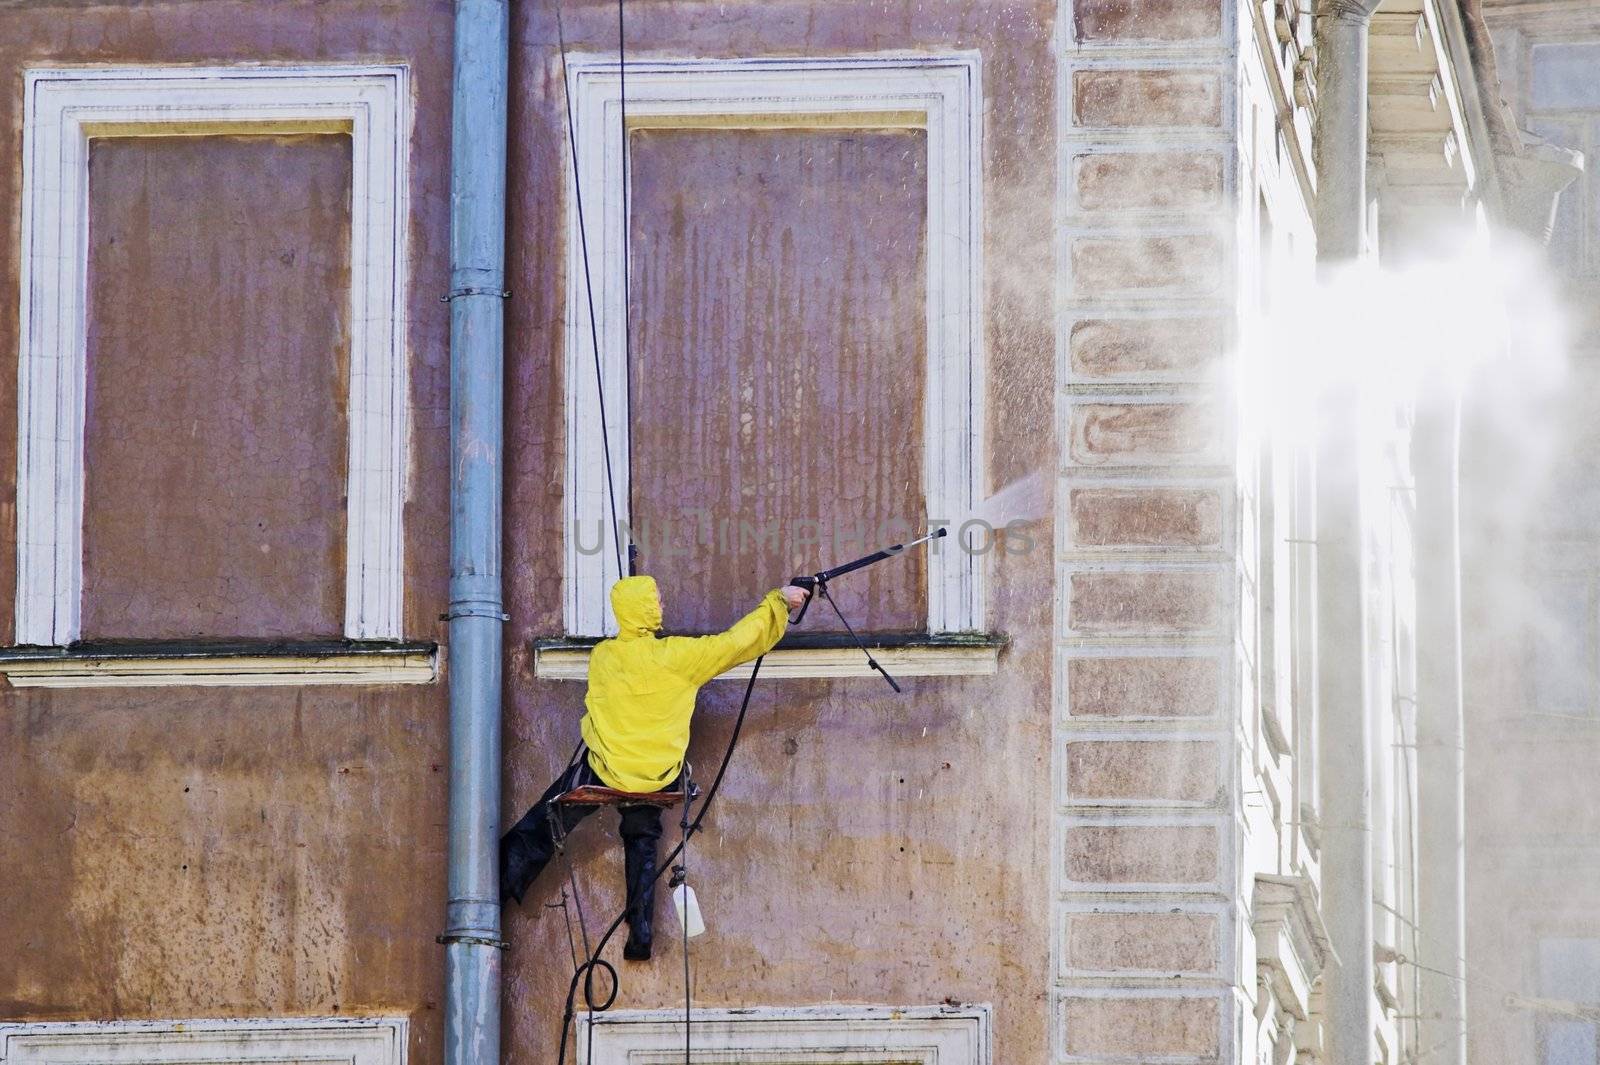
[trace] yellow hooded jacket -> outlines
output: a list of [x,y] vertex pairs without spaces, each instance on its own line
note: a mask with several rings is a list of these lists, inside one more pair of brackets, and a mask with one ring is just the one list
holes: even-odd
[[684,761],[698,687],[728,669],[765,653],[780,640],[787,626],[787,605],[780,591],[772,590],[756,608],[723,633],[698,637],[656,637],[663,618],[655,579],[638,575],[618,580],[609,593],[619,631],[616,637],[599,642],[592,653],[581,730],[592,768],[608,786],[628,792],[657,792],[675,779]]

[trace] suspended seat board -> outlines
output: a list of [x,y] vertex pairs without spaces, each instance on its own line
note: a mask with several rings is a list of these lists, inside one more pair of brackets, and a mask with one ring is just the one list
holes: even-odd
[[[581,785],[558,796],[554,801],[556,805],[595,806],[652,805],[665,808],[679,804],[684,798],[683,791],[675,789],[648,793],[628,792],[600,785]],[[697,798],[701,789],[696,785],[691,785],[690,798]]]

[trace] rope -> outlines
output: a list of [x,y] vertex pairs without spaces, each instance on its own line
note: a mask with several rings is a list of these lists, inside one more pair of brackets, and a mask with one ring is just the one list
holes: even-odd
[[[562,1],[558,0],[555,5],[563,91],[570,157],[573,170],[575,206],[577,216],[589,329],[598,397],[607,492],[613,530],[613,544],[619,576],[626,575],[620,533],[620,520],[616,502],[612,459],[609,447],[609,428],[592,282],[580,167],[575,135],[575,120],[568,82],[567,52]],[[626,204],[626,181],[624,181],[624,200]],[[626,235],[623,249],[626,256]]]
[[[624,563],[609,433],[583,193],[568,70],[563,4],[558,0],[555,5],[568,141],[574,179],[574,199],[578,224],[588,321],[598,398],[607,489],[618,575],[632,572]],[[610,1008],[619,990],[616,968],[599,956],[626,916],[626,908],[613,920],[592,951],[574,870],[564,848],[564,833],[557,832],[557,848],[567,868],[584,942],[586,961],[576,965],[566,1001],[558,1062],[564,1065],[568,1038],[575,1012],[576,992],[581,983],[588,1015],[588,1058],[592,1062],[593,1014]],[[625,0],[617,0],[617,22],[622,162],[622,211],[624,304],[623,325],[625,370],[628,396],[632,396],[630,158],[627,118]],[[682,838],[676,849],[657,868],[656,876],[687,850],[689,839],[700,827],[721,784],[738,740],[761,661],[756,660],[723,761],[698,817],[689,824],[688,775],[685,771],[684,811],[681,820]],[[685,961],[686,1065],[690,1054],[689,1012],[692,1007],[686,921],[684,925]],[[595,1000],[593,981],[595,969],[604,969],[611,978],[610,990],[603,1003]],[[567,928],[570,947],[572,943],[569,912]],[[561,906],[566,913],[566,891]]]
[[684,886],[684,898],[679,915],[682,928],[682,942],[684,977],[684,1034],[685,1038],[684,1065],[690,1065],[692,1049],[692,977],[689,944],[688,868],[689,864],[689,808],[692,801],[692,787],[689,774],[686,769],[683,776],[683,810],[680,821],[682,860],[674,871],[673,882]]
[[[584,946],[585,960],[581,965],[578,961],[571,926],[571,915],[567,905],[567,890],[562,888],[562,901],[558,904],[564,913],[568,938],[574,964],[573,986],[582,978],[589,1017],[588,1033],[589,1039],[588,1060],[592,1062],[593,1014],[596,1010],[593,994],[593,973],[597,968],[606,971],[610,978],[610,994],[599,1009],[604,1010],[614,1001],[619,989],[618,973],[610,963],[598,958],[591,949],[585,914],[573,864],[565,848],[566,833],[562,824],[558,805],[552,803],[547,812],[557,856],[566,868]],[[568,773],[582,752],[581,743],[568,766]],[[569,989],[568,1008],[571,1009],[571,990]],[[564,1025],[563,1046],[565,1042],[565,1029]]]
[[566,857],[563,844],[561,849],[564,862],[567,868],[573,892],[573,897],[578,916],[579,927],[581,932],[586,956],[590,956],[590,944],[585,915],[575,876],[575,871],[570,859]]
[[574,969],[578,967],[579,963],[575,940],[572,931],[572,919],[568,907],[568,899],[567,890],[563,886],[560,901],[555,903],[545,903],[546,908],[553,909],[559,909],[563,911],[565,928],[569,942],[569,949]]
[[[623,315],[626,393],[626,398],[631,406],[633,370],[631,339],[632,302],[631,297],[631,147],[627,116],[626,51],[626,37],[624,0],[617,0],[617,22],[622,180],[621,196],[624,311]],[[629,438],[629,456],[631,461],[631,432]]]

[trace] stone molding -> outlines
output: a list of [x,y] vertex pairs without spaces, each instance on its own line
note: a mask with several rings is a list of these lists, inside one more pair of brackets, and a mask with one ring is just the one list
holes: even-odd
[[101,1021],[0,1024],[0,1060],[10,1065],[93,1065],[113,1061],[123,1065],[213,1065],[218,1062],[243,1065],[291,1062],[342,1062],[348,1065],[406,1065],[409,1023],[404,1017],[325,1018],[321,1017],[162,1021]]
[[1252,907],[1253,915],[1252,927],[1256,941],[1258,970],[1282,1005],[1298,1020],[1306,1020],[1311,1014],[1314,991],[1321,974],[1334,957],[1331,942],[1314,897],[1311,881],[1307,877],[1258,874],[1255,879]]
[[[817,1065],[867,1061],[914,1065],[991,1065],[991,1011],[987,1005],[959,1005],[902,1008],[833,1006],[778,1008],[696,1009],[692,1015],[695,1059],[721,1062],[754,1061]],[[577,1017],[577,1065],[599,1062],[666,1062],[679,1060],[684,1050],[683,1013],[677,1010],[616,1010]]]
[[[929,520],[957,519],[983,497],[985,375],[982,274],[982,68],[977,52],[928,55],[869,55],[823,58],[695,59],[656,58],[629,61],[627,73],[628,128],[923,129],[927,134],[927,358],[924,490]],[[565,629],[570,636],[602,636],[613,627],[606,590],[618,576],[614,551],[581,551],[575,530],[610,529],[603,444],[609,442],[619,521],[628,521],[629,467],[625,315],[623,194],[626,167],[617,63],[610,57],[574,54],[566,62],[593,282],[600,369],[607,399],[606,419],[600,417],[575,195],[569,190],[567,235],[566,354]],[[985,616],[982,556],[947,549],[928,557],[929,633],[982,632]]]
[[24,106],[17,512],[18,572],[15,640],[20,645],[65,646],[80,635],[87,338],[87,240],[89,143],[96,137],[347,132],[353,144],[345,637],[362,640],[399,639],[402,625],[403,513],[406,480],[407,390],[405,324],[409,96],[407,68],[398,65],[241,67],[129,67],[30,69],[25,75]]

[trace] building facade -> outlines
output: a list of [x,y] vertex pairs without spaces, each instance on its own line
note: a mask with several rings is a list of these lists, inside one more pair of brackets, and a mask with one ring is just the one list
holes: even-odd
[[1505,97],[1520,126],[1547,143],[1546,153],[1570,152],[1587,163],[1562,195],[1551,225],[1552,281],[1568,310],[1569,365],[1556,391],[1521,384],[1495,397],[1496,376],[1474,391],[1468,406],[1476,437],[1463,486],[1467,528],[1479,530],[1465,545],[1467,642],[1467,760],[1469,776],[1497,784],[1468,793],[1468,1013],[1473,1019],[1472,1060],[1560,1064],[1594,1061],[1600,984],[1592,892],[1586,872],[1594,863],[1591,758],[1597,751],[1591,707],[1594,682],[1593,559],[1594,437],[1584,397],[1596,380],[1596,319],[1595,78],[1600,19],[1589,4],[1496,4],[1483,12],[1502,66]]
[[[712,932],[690,944],[696,1054],[714,1060],[1129,1063],[1458,1062],[1498,1003],[1465,976],[1477,952],[1522,957],[1478,934],[1503,887],[1469,860],[1503,842],[1472,790],[1479,685],[1470,594],[1493,507],[1473,509],[1500,466],[1456,478],[1455,424],[1476,410],[1330,373],[1349,311],[1293,318],[1340,262],[1398,264],[1435,254],[1446,232],[1497,240],[1549,206],[1571,167],[1522,143],[1517,124],[1589,151],[1588,98],[1540,95],[1539,44],[1507,44],[1528,9],[1425,0],[1317,10],[1298,0],[995,0],[972,4],[626,2],[624,66],[615,3],[478,4],[509,19],[503,289],[464,288],[451,277],[453,7],[445,2],[165,0],[126,4],[0,3],[0,290],[0,343],[17,353],[17,384],[0,401],[0,467],[15,566],[0,564],[0,870],[0,1060],[481,1062],[445,1037],[460,1002],[443,964],[450,834],[451,700],[451,476],[466,459],[497,462],[503,602],[501,820],[516,818],[573,753],[589,648],[610,630],[604,590],[623,567],[613,522],[626,524],[679,632],[725,627],[767,589],[940,523],[954,536],[835,583],[839,608],[905,690],[891,691],[820,603],[765,662],[723,790],[687,864]],[[603,815],[477,948],[492,951],[506,1062],[554,1058],[578,944],[622,903],[612,817]],[[615,1007],[577,1022],[570,1052],[589,1061],[662,1060],[681,1052],[685,960],[664,898],[655,961],[623,966]],[[504,303],[503,447],[452,433],[451,301],[490,294]],[[722,759],[745,688],[738,671],[703,690],[689,759],[703,782]],[[1561,200],[1556,254],[1588,263],[1592,211]],[[1500,1026],[1522,1048],[1583,1035],[1531,1035]],[[1582,999],[1556,976],[1540,994]]]

